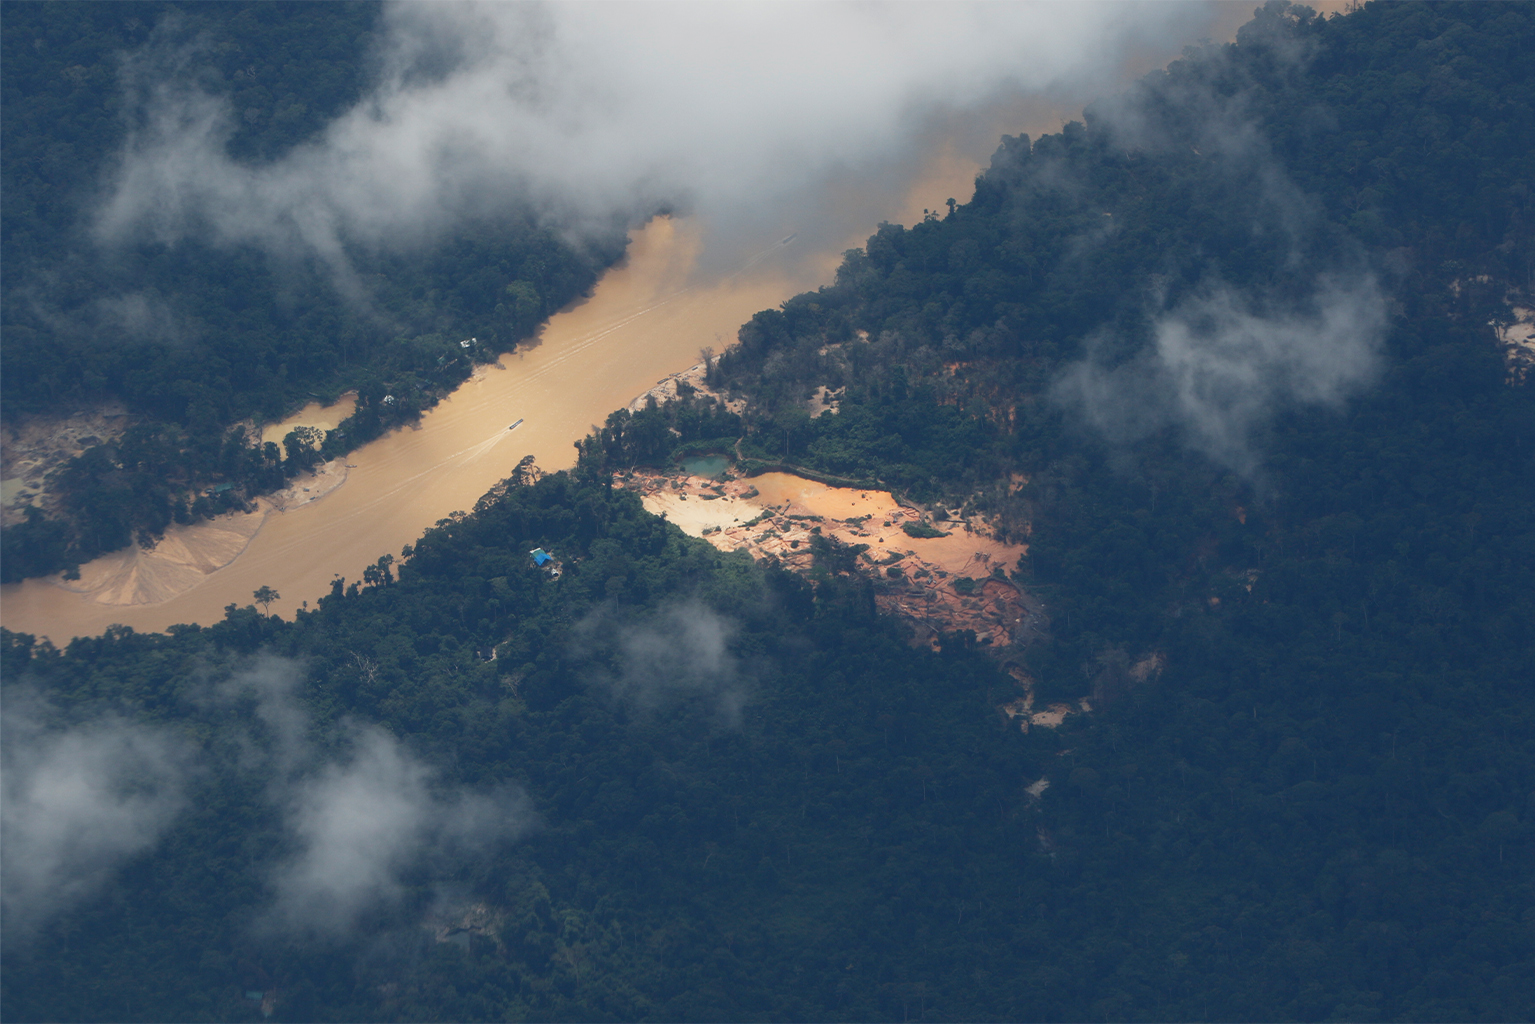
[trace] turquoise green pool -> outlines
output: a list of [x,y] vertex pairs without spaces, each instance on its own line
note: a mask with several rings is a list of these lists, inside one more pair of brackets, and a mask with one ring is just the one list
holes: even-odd
[[685,472],[691,475],[710,478],[723,475],[730,461],[723,455],[713,454],[686,458],[680,461]]

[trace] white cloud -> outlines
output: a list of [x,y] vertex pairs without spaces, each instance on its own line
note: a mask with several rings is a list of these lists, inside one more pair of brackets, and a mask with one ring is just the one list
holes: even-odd
[[[311,738],[314,720],[297,695],[303,667],[291,660],[265,654],[209,690],[202,710],[226,723],[201,753],[169,731],[110,715],[72,726],[51,725],[52,709],[30,691],[8,689],[0,722],[3,733],[3,796],[0,805],[6,940],[29,938],[43,922],[104,886],[125,859],[150,850],[195,797],[194,783],[204,771],[215,782],[230,767],[266,781],[266,799],[281,811],[292,853],[271,868],[272,903],[262,918],[267,928],[304,934],[344,935],[373,909],[387,908],[402,894],[402,876],[418,868],[432,881],[452,878],[527,831],[537,819],[524,793],[509,785],[478,791],[445,783],[434,769],[377,726],[342,725],[340,753],[324,751]],[[249,696],[255,725],[238,710]]]
[[[1066,368],[1053,392],[1114,442],[1132,441],[1173,424],[1190,445],[1228,468],[1253,476],[1259,468],[1258,434],[1283,409],[1296,405],[1336,408],[1375,378],[1388,322],[1387,299],[1359,246],[1332,230],[1314,201],[1292,181],[1249,107],[1250,91],[1214,87],[1213,76],[1227,86],[1243,80],[1243,64],[1226,64],[1223,75],[1154,75],[1127,93],[1094,106],[1092,122],[1119,146],[1175,159],[1198,154],[1217,196],[1238,195],[1249,233],[1277,258],[1284,282],[1240,290],[1210,270],[1204,284],[1167,309],[1161,285],[1150,287],[1150,346],[1113,369],[1098,359],[1105,337],[1090,340],[1087,358]],[[1300,72],[1308,55],[1285,34],[1249,38],[1247,46],[1268,46],[1272,69]],[[1185,259],[1217,260],[1208,254],[1187,253]]]
[[242,165],[223,151],[233,122],[227,104],[193,85],[180,52],[147,50],[129,65],[143,112],[97,222],[98,236],[108,241],[147,232],[167,241],[205,230],[223,241],[316,252],[340,267],[344,242],[399,245],[422,241],[465,220],[529,204],[553,222],[575,228],[650,214],[662,203],[694,209],[718,225],[786,203],[831,175],[875,180],[918,145],[933,118],[986,104],[1004,93],[1112,81],[1130,49],[1181,39],[1210,17],[1210,5],[1189,3],[827,4],[608,3],[520,4],[404,3],[386,7],[379,77],[370,93],[316,139],[267,166]]
[[3,742],[3,802],[0,806],[0,841],[3,845],[3,900],[7,940],[26,937],[49,917],[99,890],[125,860],[152,847],[184,804],[188,754],[185,744],[169,732],[109,716],[80,726],[54,727],[45,724],[49,709],[32,694],[8,691],[0,719]]
[[527,830],[533,817],[524,798],[511,789],[487,795],[435,788],[433,773],[381,729],[369,726],[354,733],[348,759],[327,764],[314,775],[295,784],[288,812],[289,827],[299,846],[297,855],[277,867],[272,880],[277,898],[268,922],[289,930],[337,935],[349,932],[369,910],[388,907],[402,895],[402,874],[433,859],[452,860],[481,854]]
[[254,699],[253,713],[262,726],[257,736],[242,734],[239,738],[246,768],[270,772],[274,785],[279,785],[314,757],[309,738],[312,718],[297,698],[297,688],[304,674],[301,662],[262,652],[246,667],[235,672],[215,689],[215,700],[222,704],[238,703],[249,697]]
[[1153,345],[1138,358],[1110,370],[1090,359],[1072,365],[1057,384],[1056,397],[1080,409],[1090,423],[1116,441],[1133,440],[1170,424],[1179,424],[1190,444],[1228,467],[1250,474],[1258,467],[1253,435],[1281,408],[1296,403],[1335,408],[1374,378],[1387,322],[1386,300],[1372,277],[1322,277],[1305,302],[1266,308],[1227,286],[1212,284],[1155,320]]
[[[616,622],[610,609],[595,612],[576,627],[577,657],[601,656],[612,665],[612,671],[599,671],[596,676],[619,697],[648,712],[679,696],[696,695],[710,699],[721,721],[730,726],[738,726],[748,687],[739,661],[728,649],[736,630],[734,623],[694,600],[666,606],[638,621]],[[615,643],[613,649],[607,649],[610,636]]]
[[368,912],[389,907],[401,896],[404,873],[422,867],[439,876],[484,856],[528,830],[535,817],[524,794],[509,785],[483,793],[443,784],[435,770],[380,727],[343,722],[339,751],[325,752],[312,738],[313,718],[297,696],[304,668],[294,661],[265,653],[216,688],[217,700],[227,704],[254,697],[253,714],[262,727],[241,741],[244,768],[267,775],[269,799],[281,809],[293,852],[274,866],[269,877],[275,899],[262,920],[266,929],[335,936],[348,934]]

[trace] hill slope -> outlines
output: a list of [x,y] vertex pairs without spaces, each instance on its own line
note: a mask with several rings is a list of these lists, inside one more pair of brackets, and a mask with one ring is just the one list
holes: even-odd
[[[748,401],[739,416],[700,394],[609,419],[570,473],[517,477],[288,623],[233,605],[218,626],[78,640],[62,652],[5,634],[7,851],[3,1010],[16,1019],[257,1019],[264,999],[278,1019],[1109,1019],[1506,1020],[1531,1016],[1531,382],[1511,371],[1487,321],[1530,293],[1530,7],[1378,3],[1325,22],[1282,4],[1267,6],[1234,46],[1205,48],[1053,137],[1006,140],[972,200],[910,230],[884,225],[829,287],[757,316],[709,377]],[[1030,539],[1016,581],[1045,602],[1050,638],[1005,654],[1047,700],[1089,698],[1094,710],[1026,733],[1002,710],[1020,695],[1014,677],[963,633],[927,651],[875,610],[878,584],[827,543],[804,577],[686,537],[612,485],[613,470],[739,439],[741,455],[882,480],[920,500],[963,501]],[[822,386],[841,391],[837,413],[811,417],[804,403]],[[536,546],[557,556],[559,578],[529,560]],[[80,799],[51,797],[68,768]]]

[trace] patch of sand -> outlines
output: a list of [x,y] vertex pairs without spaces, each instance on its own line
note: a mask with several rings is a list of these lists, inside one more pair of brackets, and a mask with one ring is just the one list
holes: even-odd
[[685,383],[701,396],[718,400],[728,411],[739,414],[745,409],[746,403],[743,399],[734,399],[709,387],[706,382],[706,366],[701,361],[685,370],[664,377],[651,388],[631,401],[626,408],[634,414],[643,410],[653,397],[660,406],[677,398],[679,393],[679,383]]
[[172,526],[152,547],[132,546],[99,558],[82,567],[79,580],[66,580],[56,575],[49,580],[64,589],[84,595],[94,603],[108,605],[141,605],[162,602],[187,591],[241,555],[272,512],[281,513],[319,500],[340,487],[348,475],[345,460],[335,460],[304,476],[298,477],[287,489],[257,500],[255,512],[229,514],[196,524]]
[[[735,529],[759,516],[764,509],[754,501],[736,496],[730,496],[709,500],[697,490],[690,493],[662,490],[644,496],[643,503],[648,511],[666,518],[692,537],[704,537],[708,531]],[[724,550],[734,550],[719,542],[714,542]]]
[[1039,727],[1052,728],[1059,727],[1065,719],[1074,710],[1070,705],[1057,703],[1049,705],[1046,710],[1033,713],[1029,720],[1031,725]]
[[1028,546],[997,541],[981,518],[933,523],[945,535],[931,538],[910,537],[901,527],[925,519],[921,510],[900,503],[887,491],[837,487],[785,473],[778,472],[720,482],[681,474],[632,473],[615,475],[615,484],[638,491],[647,510],[667,518],[690,536],[702,537],[724,551],[745,550],[756,558],[775,557],[788,568],[808,572],[813,562],[811,543],[817,533],[849,545],[865,545],[857,565],[874,580],[878,607],[916,624],[919,643],[935,643],[940,633],[971,629],[979,641],[1000,647],[1023,644],[1045,634],[1047,624],[1041,604],[1012,584],[992,577],[993,569],[1012,570]]
[[[1504,301],[1509,311],[1508,317],[1500,316],[1487,322],[1494,330],[1496,342],[1504,353],[1507,371],[1507,378],[1510,383],[1517,383],[1527,378],[1536,364],[1536,324],[1528,295],[1523,289],[1510,287],[1505,290]],[[1479,275],[1466,279],[1455,279],[1448,283],[1449,290],[1460,299],[1464,290],[1472,285],[1490,285],[1495,282],[1490,275]]]
[[0,504],[10,506],[15,503],[24,491],[28,490],[28,481],[21,477],[14,477],[0,480]]
[[135,605],[164,601],[197,585],[203,578],[230,563],[243,552],[266,518],[266,508],[247,514],[232,514],[194,525],[171,527],[151,549],[134,545],[95,560],[81,569],[81,579],[72,581],[53,577],[58,586],[88,596],[94,603],[110,605]]
[[818,387],[806,404],[807,410],[811,418],[816,418],[825,413],[838,414],[842,391],[831,391],[824,385]]
[[277,512],[285,512],[315,502],[328,495],[346,482],[349,466],[344,457],[317,466],[312,472],[296,478],[288,488],[260,499]]
[[1533,311],[1529,308],[1512,305],[1510,310],[1515,322],[1506,324],[1495,322],[1494,326],[1500,345],[1504,348],[1509,375],[1512,381],[1522,380],[1529,375],[1536,360],[1536,323],[1533,319]]
[[[1021,730],[1026,733],[1033,727],[1048,728],[1057,728],[1071,715],[1080,713],[1085,714],[1092,712],[1092,705],[1087,698],[1080,699],[1075,706],[1065,703],[1052,703],[1043,710],[1036,711],[1034,707],[1034,680],[1015,665],[1009,665],[1008,670],[1024,691],[1024,696],[997,706],[997,711],[1008,719],[1017,721]],[[1036,796],[1049,784],[1043,779],[1035,784],[1040,790],[1031,790]],[[1161,659],[1162,655],[1153,655],[1154,659]]]

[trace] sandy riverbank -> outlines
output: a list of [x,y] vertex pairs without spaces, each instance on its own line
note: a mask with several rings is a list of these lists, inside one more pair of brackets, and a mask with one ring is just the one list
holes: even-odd
[[200,523],[171,527],[153,546],[145,547],[136,544],[95,560],[81,568],[79,580],[67,580],[57,575],[48,581],[98,604],[121,606],[144,605],[166,601],[193,588],[207,576],[229,564],[245,551],[271,514],[280,514],[320,500],[338,489],[347,479],[347,464],[343,458],[319,466],[314,472],[297,477],[287,489],[258,499],[254,512],[226,514]]
[[[117,441],[134,420],[123,405],[111,401],[96,408],[74,412],[66,416],[35,416],[5,427],[0,443],[0,514],[7,525],[22,521],[24,508],[29,504],[47,512],[55,503],[49,487],[49,476],[92,446]],[[331,406],[311,403],[280,422],[259,428],[260,440],[280,444],[288,432],[301,425],[327,430],[333,429],[355,411],[355,394],[349,392]],[[256,425],[248,423],[244,427],[252,436],[258,432]]]
[[[351,453],[348,485],[327,499],[270,515],[238,557],[171,599],[133,605],[108,605],[40,579],[0,587],[4,625],[66,644],[71,636],[94,635],[116,622],[143,631],[160,631],[175,623],[216,623],[229,603],[245,606],[258,587],[269,586],[283,595],[269,610],[285,618],[326,593],[336,575],[354,581],[384,553],[397,553],[432,524],[458,510],[467,510],[529,454],[549,472],[571,466],[575,443],[609,415],[674,371],[697,364],[701,348],[728,348],[738,327],[759,310],[772,308],[810,284],[783,246],[771,245],[747,273],[699,268],[702,232],[697,223],[658,218],[634,233],[626,262],[609,270],[591,296],[552,317],[536,342],[504,356],[500,365],[485,366],[410,428],[395,430]],[[118,592],[146,594],[149,588],[122,587]]]
[[661,379],[652,387],[628,403],[627,407],[630,412],[635,413],[642,411],[650,400],[655,400],[659,406],[676,399],[679,394],[679,384],[685,385],[702,397],[713,398],[722,404],[728,411],[739,414],[745,409],[746,403],[743,399],[732,399],[727,395],[713,390],[706,383],[707,368],[702,361],[684,370]]

